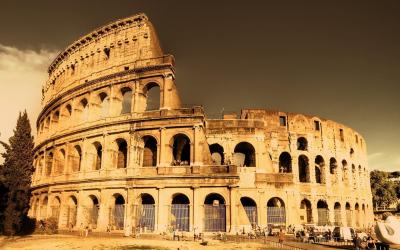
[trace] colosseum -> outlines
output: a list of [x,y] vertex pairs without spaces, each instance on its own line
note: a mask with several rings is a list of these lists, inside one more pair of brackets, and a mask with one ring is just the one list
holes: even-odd
[[42,109],[37,120],[37,132],[34,163],[36,170],[33,176],[30,216],[40,219],[56,217],[60,229],[78,229],[86,226],[96,231],[163,233],[176,227],[179,231],[218,232],[236,233],[257,226],[263,228],[273,225],[287,226],[292,224],[340,225],[363,228],[373,224],[372,203],[365,140],[359,133],[340,123],[314,116],[263,109],[244,109],[238,114],[224,114],[218,119],[209,119],[201,106],[183,107],[175,81],[174,56],[163,53],[154,28],[145,14],[138,14],[105,25],[76,40],[57,56],[48,69],[49,76],[42,90]]

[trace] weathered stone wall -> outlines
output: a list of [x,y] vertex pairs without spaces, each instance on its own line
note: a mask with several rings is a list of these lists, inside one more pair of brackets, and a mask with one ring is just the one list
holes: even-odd
[[206,119],[202,107],[182,108],[175,82],[173,57],[162,53],[155,31],[145,15],[140,14],[108,24],[77,40],[56,58],[49,68],[49,78],[43,90],[43,108],[37,120],[38,133],[35,150],[35,170],[32,187],[33,193],[31,215],[41,219],[52,216],[58,218],[60,228],[78,228],[88,226],[100,231],[139,228],[162,232],[174,226],[184,231],[227,231],[233,233],[257,225],[265,227],[269,224],[283,225],[308,223],[365,227],[373,222],[365,141],[359,133],[339,123],[306,115],[262,110],[243,110],[239,118],[232,115],[218,120]]

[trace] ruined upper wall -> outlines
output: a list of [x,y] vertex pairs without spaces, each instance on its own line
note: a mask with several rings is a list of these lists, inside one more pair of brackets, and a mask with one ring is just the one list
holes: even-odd
[[44,106],[61,93],[86,82],[100,77],[128,69],[150,65],[163,63],[163,53],[153,26],[145,14],[138,14],[133,16],[118,20],[103,26],[80,38],[67,47],[64,51],[59,54],[49,67],[48,71],[49,77],[42,89],[42,105]]

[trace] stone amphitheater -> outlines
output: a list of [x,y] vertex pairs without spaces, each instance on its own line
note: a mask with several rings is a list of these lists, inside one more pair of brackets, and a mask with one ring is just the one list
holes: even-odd
[[209,119],[201,106],[182,107],[175,79],[174,57],[163,53],[154,28],[146,15],[138,14],[105,25],[76,40],[57,56],[48,69],[49,76],[42,90],[42,109],[37,120],[37,132],[34,163],[36,170],[33,176],[30,216],[40,219],[56,217],[60,229],[76,230],[88,227],[95,231],[153,232],[160,233],[173,229],[184,231],[236,233],[256,227],[285,226],[292,224],[339,225],[363,228],[373,224],[372,202],[365,140],[359,133],[340,123],[314,116],[263,109],[243,109],[240,114],[224,114],[218,119]]

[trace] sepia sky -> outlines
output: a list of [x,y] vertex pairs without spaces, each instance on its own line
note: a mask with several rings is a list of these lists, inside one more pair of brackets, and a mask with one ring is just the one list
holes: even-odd
[[108,22],[140,12],[146,13],[157,30],[164,52],[175,55],[177,83],[184,104],[202,104],[210,116],[220,114],[222,109],[226,111],[238,111],[242,108],[266,108],[315,115],[342,123],[353,128],[364,136],[368,145],[369,164],[372,169],[400,170],[400,1],[319,1],[232,1],[115,0],[111,1],[91,0],[84,1],[72,0],[65,1],[43,0],[28,1],[14,0],[2,0],[0,7],[0,134],[0,140],[7,140],[15,126],[18,111],[27,109],[33,125],[40,110],[41,85],[46,80],[46,69],[56,54],[80,36]]

